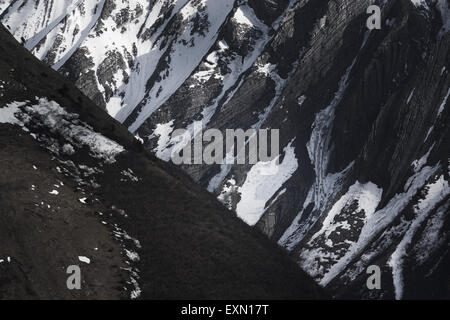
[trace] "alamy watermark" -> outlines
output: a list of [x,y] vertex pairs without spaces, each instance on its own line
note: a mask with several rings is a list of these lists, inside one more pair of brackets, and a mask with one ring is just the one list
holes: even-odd
[[381,268],[376,265],[372,265],[367,268],[366,274],[371,275],[367,278],[366,285],[369,290],[380,290],[381,288]]
[[77,265],[72,265],[67,268],[66,272],[69,276],[67,279],[66,284],[68,289],[71,290],[81,290],[81,268]]
[[280,154],[280,134],[279,129],[227,129],[223,131],[216,129],[203,130],[203,126],[201,122],[195,122],[194,125],[193,135],[189,130],[181,129],[175,130],[172,135],[172,140],[174,143],[171,153],[171,161],[177,165],[196,165],[205,164],[210,165],[214,164],[223,165],[246,164],[269,163],[272,165],[278,165]]
[[372,5],[367,8],[367,14],[370,14],[366,24],[368,29],[371,30],[377,29],[377,30],[381,29],[381,8],[376,5]]

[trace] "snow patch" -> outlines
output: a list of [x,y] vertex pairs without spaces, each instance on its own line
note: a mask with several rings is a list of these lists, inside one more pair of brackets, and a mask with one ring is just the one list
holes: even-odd
[[366,221],[372,216],[381,200],[383,190],[376,185],[370,182],[363,184],[357,182],[349,188],[348,192],[335,203],[322,224],[322,228],[310,239],[313,240],[322,234],[328,235],[335,230],[342,223],[336,224],[334,223],[334,219],[348,203],[357,200],[358,202],[358,206],[355,211],[365,210]]
[[21,102],[13,102],[8,104],[7,103],[6,107],[1,107],[0,110],[0,123],[6,124],[4,123],[12,124],[21,125],[21,121],[14,115],[21,112],[19,108],[25,105],[27,103]]
[[428,160],[428,158],[435,144],[433,144],[425,155],[421,158],[417,160],[413,161],[412,165],[415,173],[416,173],[423,168],[426,164]]
[[80,262],[87,263],[85,264],[90,264],[91,262],[91,261],[88,257],[84,256],[79,256],[78,258]]
[[[447,103],[448,98],[450,95],[450,88],[449,88],[447,93],[446,96],[445,96],[443,101],[438,110],[438,118],[444,110],[445,107]],[[450,20],[450,17],[449,18]]]
[[[292,140],[284,150],[285,155],[283,161],[278,165],[279,157],[269,163],[259,162],[252,167],[248,174],[243,186],[237,189],[241,196],[241,201],[237,204],[236,211],[239,217],[248,224],[252,226],[256,224],[264,213],[265,205],[273,196],[293,174],[298,168],[298,161],[296,158]],[[269,167],[273,167],[277,166],[277,174],[269,178],[261,173]]]
[[304,95],[300,96],[297,100],[297,102],[300,108],[302,105],[303,105],[306,100],[306,96]]
[[159,158],[165,161],[169,161],[171,157],[171,153],[164,151],[168,148],[167,147],[171,140],[171,135],[174,129],[173,124],[174,126],[174,120],[164,124],[157,124],[156,128],[154,131],[153,136],[159,136],[158,145],[154,151]]
[[132,251],[125,249],[126,256],[127,256],[129,260],[133,262],[137,262],[140,261],[140,257],[139,254],[133,251]]
[[86,203],[87,199],[88,198],[80,198],[79,201],[80,202],[84,204],[88,203],[87,202]]

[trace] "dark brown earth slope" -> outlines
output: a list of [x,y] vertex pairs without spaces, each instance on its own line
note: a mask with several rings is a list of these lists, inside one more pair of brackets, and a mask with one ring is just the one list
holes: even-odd
[[[128,298],[133,294],[145,299],[176,298],[211,298],[215,299],[268,298],[313,299],[325,297],[322,291],[281,249],[257,231],[247,226],[177,169],[156,159],[141,149],[140,143],[124,128],[84,96],[71,84],[26,51],[0,25],[0,110],[10,108],[12,102],[23,102],[15,116],[24,128],[16,124],[0,123],[0,261],[0,299],[17,299]],[[92,150],[69,132],[74,127],[102,134],[126,149],[115,157],[115,162],[96,157]],[[66,287],[66,267],[74,264],[81,265],[83,284],[81,291],[69,291]],[[64,109],[55,108],[46,114],[37,112],[36,106],[47,107],[57,105]],[[90,264],[79,261],[79,256],[90,258]],[[59,114],[54,110],[64,110],[67,114]]]

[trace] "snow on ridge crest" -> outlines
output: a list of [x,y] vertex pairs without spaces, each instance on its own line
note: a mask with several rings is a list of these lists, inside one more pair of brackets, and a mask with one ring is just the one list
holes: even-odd
[[[114,163],[116,156],[125,151],[124,147],[112,140],[94,131],[92,127],[79,120],[78,114],[69,113],[65,110],[56,102],[47,100],[46,98],[38,98],[37,103],[25,102],[15,102],[8,104],[6,108],[0,108],[0,116],[2,115],[2,110],[7,110],[3,112],[7,117],[5,122],[22,125],[27,132],[33,127],[44,127],[50,130],[50,132],[61,135],[68,143],[79,148],[88,147],[92,156],[98,159],[102,159],[107,163]],[[14,119],[10,117],[12,112],[14,115]],[[57,147],[52,144],[51,148]],[[61,148],[65,148],[66,144]]]

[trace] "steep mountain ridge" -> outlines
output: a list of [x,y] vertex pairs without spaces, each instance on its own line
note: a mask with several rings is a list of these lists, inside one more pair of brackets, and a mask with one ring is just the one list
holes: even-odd
[[[149,1],[146,6],[134,1],[67,1],[46,11],[43,2],[17,0],[4,9],[1,20],[36,55],[72,80],[80,89],[144,140],[145,146],[165,161],[169,161],[175,138],[171,136],[175,129],[185,128],[194,133],[194,122],[201,122],[205,129],[266,128],[280,129],[281,156],[278,176],[261,177],[258,172],[262,165],[184,165],[184,170],[248,223],[256,226],[288,250],[304,269],[320,283],[341,297],[401,298],[448,297],[449,229],[449,76],[449,1],[421,0],[357,1],[343,0],[225,1],[217,8],[218,1]],[[379,264],[383,275],[382,290],[368,291],[365,284],[367,266]],[[382,7],[382,29],[369,31],[366,27],[366,10],[371,3]],[[46,33],[38,46],[32,40]],[[88,32],[71,32],[77,28]],[[56,18],[69,11],[60,21]]]
[[[178,169],[153,157],[134,136],[81,93],[73,84],[34,57],[15,41],[4,27],[0,26],[0,159],[3,172],[0,176],[0,299],[107,299],[132,298],[152,299],[175,298],[248,299],[252,298],[271,299],[322,298],[325,294],[281,249],[256,230],[252,230]],[[82,290],[69,290],[66,284],[69,275],[66,271],[72,264],[81,267]]]

